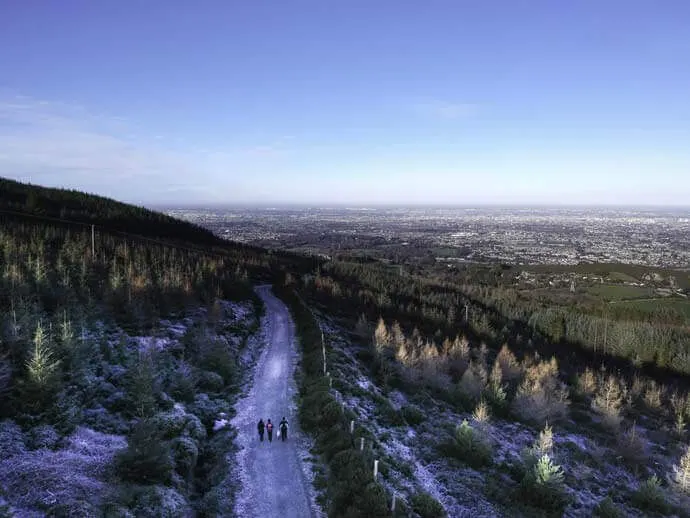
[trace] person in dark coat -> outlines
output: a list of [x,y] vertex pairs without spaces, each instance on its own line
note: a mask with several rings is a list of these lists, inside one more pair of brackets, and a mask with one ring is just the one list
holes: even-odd
[[283,442],[287,439],[288,423],[285,417],[284,416],[279,424],[279,427],[281,439]]
[[272,438],[273,426],[270,419],[268,419],[266,425],[266,429],[268,436],[268,441],[271,442],[272,442]]
[[260,419],[257,426],[260,440],[261,441],[263,442],[264,438],[264,432],[265,426],[263,420],[264,419]]

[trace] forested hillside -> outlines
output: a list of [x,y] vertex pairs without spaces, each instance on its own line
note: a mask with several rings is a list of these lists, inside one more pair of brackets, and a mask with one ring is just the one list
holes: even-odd
[[[210,234],[163,216],[88,195],[2,183],[2,205],[13,213],[0,215],[0,515],[39,516],[153,515],[230,514],[233,491],[227,458],[233,447],[232,434],[227,424],[243,376],[245,351],[255,346],[261,308],[252,290],[250,277],[270,279],[285,259],[257,250],[217,241]],[[90,226],[65,222],[64,218],[97,224],[93,237]]]
[[99,196],[92,195],[73,190],[50,188],[21,183],[0,177],[0,213],[4,212],[6,216],[12,214],[32,215],[97,225],[111,231],[127,232],[153,238],[183,241],[189,244],[217,245],[222,244],[220,239],[216,237],[209,231],[191,223],[175,219],[164,214]]

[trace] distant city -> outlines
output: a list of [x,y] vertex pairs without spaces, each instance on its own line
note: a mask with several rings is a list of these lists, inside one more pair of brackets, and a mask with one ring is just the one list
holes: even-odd
[[262,208],[166,208],[167,213],[211,229],[216,234],[230,240],[267,247],[329,255],[345,252],[365,254],[394,261],[421,254],[436,261],[457,262],[498,262],[517,265],[537,264],[620,263],[690,270],[690,208],[647,208],[639,209],[619,207],[594,208],[588,207],[548,208],[488,207],[476,208],[424,207],[340,207],[320,208],[298,207]]

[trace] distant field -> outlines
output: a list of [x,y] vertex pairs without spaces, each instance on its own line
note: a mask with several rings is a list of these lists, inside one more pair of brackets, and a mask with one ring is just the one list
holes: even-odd
[[585,288],[587,293],[605,300],[619,300],[654,297],[653,290],[647,287],[643,287],[611,284],[597,284]]
[[687,322],[690,323],[690,300],[683,300],[675,298],[666,298],[664,299],[642,300],[637,301],[633,300],[620,302],[618,305],[635,307],[639,309],[651,312],[665,307],[674,309],[684,316]]
[[616,281],[621,282],[637,282],[640,280],[628,274],[621,272],[613,271],[608,274],[608,280],[616,282]]

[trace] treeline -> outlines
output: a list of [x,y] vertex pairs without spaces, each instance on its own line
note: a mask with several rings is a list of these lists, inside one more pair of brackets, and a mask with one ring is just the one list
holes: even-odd
[[88,194],[74,190],[49,188],[21,183],[0,177],[0,211],[52,218],[97,225],[112,231],[124,232],[162,239],[167,239],[210,246],[222,244],[222,240],[209,231],[197,225],[170,217],[162,213],[123,203],[104,197]]
[[354,320],[363,312],[370,321],[382,318],[399,321],[411,330],[416,327],[424,336],[453,336],[460,333],[477,343],[484,341],[494,349],[507,342],[518,354],[534,350],[546,357],[555,355],[564,366],[600,365],[604,362],[613,368],[633,374],[639,367],[646,374],[661,380],[674,375],[683,383],[688,382],[683,376],[690,374],[690,334],[685,328],[641,321],[621,320],[581,312],[576,308],[548,307],[526,304],[511,290],[483,285],[454,284],[447,278],[412,276],[397,268],[378,264],[334,262],[325,263],[314,275],[302,276],[300,280],[303,288],[332,311]]

